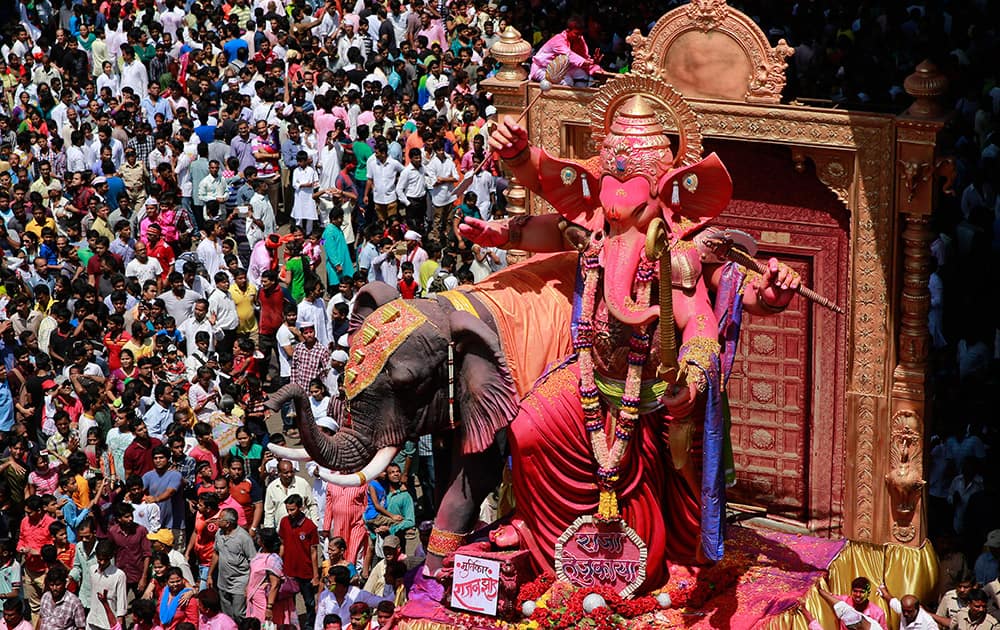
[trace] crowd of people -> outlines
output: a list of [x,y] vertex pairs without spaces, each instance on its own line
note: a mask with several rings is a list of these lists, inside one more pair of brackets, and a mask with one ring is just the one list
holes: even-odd
[[[362,488],[345,489],[322,483],[314,466],[273,459],[266,444],[297,442],[294,414],[286,409],[272,418],[267,395],[289,381],[306,388],[318,427],[332,433],[339,429],[347,327],[355,295],[370,281],[387,282],[405,297],[427,296],[481,279],[506,266],[506,252],[465,242],[457,229],[463,217],[502,218],[506,180],[486,148],[497,114],[483,81],[499,67],[488,48],[513,24],[537,50],[534,79],[552,55],[571,52],[575,83],[629,67],[625,36],[677,4],[607,3],[567,22],[566,3],[479,0],[358,2],[261,0],[122,2],[20,0],[0,46],[0,446],[0,628],[187,628],[378,627],[392,618],[422,560],[435,507],[434,444],[429,436],[407,445],[383,476]],[[981,273],[1000,249],[996,124],[1000,95],[994,76],[996,3],[934,1],[901,9],[873,3],[755,2],[738,3],[775,40],[784,36],[795,48],[787,95],[868,108],[903,109],[902,80],[923,57],[932,56],[951,79],[956,113],[945,135],[957,158],[959,195],[937,209],[931,320],[938,382],[929,481],[932,528],[943,554],[941,614],[952,619],[998,577],[997,477],[983,466],[997,435],[986,414],[1000,346],[993,309],[975,309]],[[962,318],[970,311],[982,315],[971,327]]]

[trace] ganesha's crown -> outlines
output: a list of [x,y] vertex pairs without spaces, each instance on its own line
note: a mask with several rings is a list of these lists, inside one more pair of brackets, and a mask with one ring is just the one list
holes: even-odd
[[600,152],[602,172],[623,180],[636,176],[642,176],[649,179],[651,188],[655,185],[655,178],[672,164],[673,158],[669,139],[651,104],[644,96],[637,94],[632,96],[615,111],[609,130],[602,143]]

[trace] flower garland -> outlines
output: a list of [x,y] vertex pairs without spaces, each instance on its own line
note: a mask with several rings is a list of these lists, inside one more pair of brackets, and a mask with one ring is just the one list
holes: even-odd
[[[609,444],[605,428],[605,419],[594,374],[593,348],[594,340],[593,322],[600,271],[599,255],[604,239],[594,237],[582,258],[585,275],[580,317],[573,346],[577,352],[580,369],[580,381],[579,388],[584,415],[585,428],[589,434],[592,451],[598,464],[597,476],[600,493],[597,518],[604,520],[620,519],[616,493],[614,487],[619,478],[620,466],[638,419],[641,394],[642,371],[649,355],[651,336],[637,329],[632,333],[627,361],[628,366],[624,389],[614,432],[614,440]],[[642,309],[649,305],[651,282],[655,274],[655,265],[644,260],[637,272],[637,308]]]
[[[613,630],[631,627],[630,620],[661,608],[653,596],[646,596],[633,599],[623,599],[612,587],[596,586],[576,589],[564,582],[556,582],[548,593],[548,599],[535,608],[529,619],[539,628],[551,630],[585,627]],[[599,594],[604,600],[606,605],[588,612],[583,609],[583,602],[590,594]]]

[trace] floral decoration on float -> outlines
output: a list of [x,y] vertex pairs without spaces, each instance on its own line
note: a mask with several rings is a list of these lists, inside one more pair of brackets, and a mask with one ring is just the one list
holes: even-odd
[[521,588],[517,603],[526,617],[517,627],[527,630],[557,630],[575,628],[594,628],[600,630],[629,629],[658,626],[666,622],[677,623],[706,615],[710,611],[733,608],[737,605],[735,588],[747,575],[753,563],[750,557],[740,551],[728,551],[723,559],[711,567],[672,566],[670,583],[656,594],[624,599],[612,588],[598,585],[578,588],[559,580],[551,573],[546,573]]

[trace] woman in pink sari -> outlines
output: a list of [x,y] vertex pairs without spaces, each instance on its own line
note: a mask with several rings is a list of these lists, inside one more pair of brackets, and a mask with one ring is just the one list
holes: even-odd
[[295,598],[278,599],[281,584],[284,578],[283,563],[279,553],[282,542],[274,530],[266,530],[257,534],[260,550],[250,563],[250,573],[247,588],[247,604],[246,615],[262,621],[271,621],[277,626],[284,624],[298,625],[298,618],[294,608]]
[[329,532],[331,538],[340,537],[346,541],[347,547],[344,556],[348,562],[353,564],[357,562],[359,555],[364,553],[368,538],[363,518],[367,503],[367,484],[359,487],[343,487],[328,483],[326,487],[327,496],[325,506],[323,529]]

